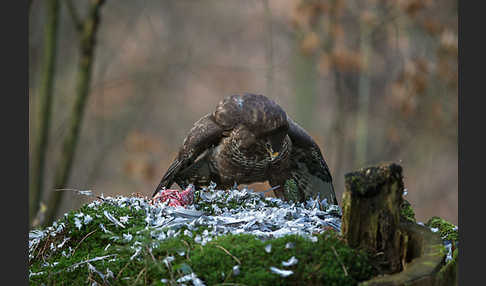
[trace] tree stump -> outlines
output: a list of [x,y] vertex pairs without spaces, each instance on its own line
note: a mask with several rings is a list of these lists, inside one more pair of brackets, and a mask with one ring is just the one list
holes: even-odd
[[354,248],[361,248],[381,256],[381,270],[385,273],[393,273],[404,269],[401,262],[404,256],[401,245],[405,243],[404,238],[398,226],[400,222],[400,207],[402,203],[403,187],[401,166],[391,163],[362,169],[345,175],[345,183],[346,189],[343,195],[343,210],[342,231],[347,244]]
[[428,228],[401,217],[401,209],[404,189],[401,166],[393,163],[384,163],[379,165],[361,169],[345,175],[345,183],[346,189],[343,195],[342,208],[343,206],[342,231],[345,240],[351,247],[365,249],[375,258],[378,267],[383,274],[359,284],[363,286],[400,285],[414,286],[429,285],[437,286],[448,285],[457,285],[457,252],[452,262],[445,264],[445,250],[440,237],[438,233],[434,233]]

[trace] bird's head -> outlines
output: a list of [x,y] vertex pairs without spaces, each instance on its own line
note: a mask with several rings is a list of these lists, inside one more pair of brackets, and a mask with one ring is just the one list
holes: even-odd
[[265,138],[263,139],[265,142],[265,147],[267,151],[271,158],[271,159],[275,159],[279,154],[282,148],[284,140],[287,134],[287,130],[284,128],[280,129],[278,129],[273,132],[269,133],[271,134],[266,134]]
[[255,143],[263,144],[272,159],[278,156],[281,149],[289,127],[285,111],[276,103],[272,100],[262,95],[248,94],[242,95],[234,95],[224,98],[218,105],[213,115],[218,124],[227,130],[238,130],[240,137],[243,142],[242,147],[249,147]]

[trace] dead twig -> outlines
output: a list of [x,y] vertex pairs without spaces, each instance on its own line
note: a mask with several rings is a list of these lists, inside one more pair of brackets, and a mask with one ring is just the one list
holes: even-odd
[[108,285],[105,283],[101,283],[98,281],[92,276],[92,272],[90,272],[89,271],[87,280],[91,282],[93,283],[91,284],[100,285]]
[[345,276],[348,276],[348,273],[346,268],[340,259],[336,250],[334,247],[335,246],[331,246],[332,249],[338,261],[341,265],[345,274]]
[[54,191],[71,191],[76,193],[80,195],[91,196],[93,196],[92,191],[93,190],[83,190],[71,188],[62,188],[58,189],[54,189]]
[[119,277],[125,268],[130,264],[131,260],[129,260],[125,265],[119,272],[115,278],[115,280],[118,280]]
[[146,248],[150,255],[153,261],[156,262],[156,261],[155,257],[154,257],[152,252],[150,248],[147,246],[146,247]]
[[141,274],[146,271],[146,267],[142,269],[137,276],[135,281],[134,284],[136,284],[138,280],[139,279]]
[[40,255],[45,263],[44,255],[45,251],[46,251],[49,240],[50,239],[46,239],[46,240],[43,247],[42,248],[39,252],[37,256],[39,256]]
[[72,254],[73,256],[76,250],[79,246],[86,238],[98,230],[93,230],[95,231],[92,231],[83,237],[81,240],[74,249]]
[[183,242],[187,247],[186,259],[190,261],[191,261],[190,257],[189,256],[190,250],[190,246],[187,242],[186,240],[182,240]]
[[227,250],[223,247],[219,245],[216,245],[216,247],[220,248],[222,250],[227,254],[233,258],[238,264],[241,264],[241,262],[238,258],[233,255]]

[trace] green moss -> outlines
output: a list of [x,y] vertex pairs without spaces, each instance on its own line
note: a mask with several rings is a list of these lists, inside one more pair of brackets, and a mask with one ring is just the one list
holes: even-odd
[[[383,184],[393,178],[402,183],[402,166],[392,163],[383,163],[377,166],[373,166],[360,169],[358,171],[352,172],[345,174],[345,178],[346,188],[354,193],[358,195],[367,197],[375,195]],[[403,185],[400,186],[403,190]]]
[[407,200],[403,200],[400,212],[401,212],[401,216],[405,219],[415,223],[416,222],[415,213],[411,205]]
[[453,253],[452,260],[451,260],[444,265],[440,270],[437,276],[437,280],[441,281],[441,285],[457,285],[457,261],[458,249],[455,249]]
[[[285,285],[290,284],[355,285],[359,282],[370,278],[374,273],[367,256],[364,252],[349,248],[335,231],[327,231],[317,236],[319,241],[313,242],[298,235],[292,235],[270,240],[264,242],[254,236],[246,234],[220,236],[205,245],[195,243],[193,238],[181,234],[176,238],[161,241],[152,238],[150,229],[146,229],[145,216],[144,211],[131,208],[114,206],[104,202],[96,209],[85,206],[78,211],[72,211],[56,223],[65,223],[65,230],[54,237],[50,236],[43,239],[33,253],[34,257],[29,263],[31,273],[43,273],[38,275],[32,275],[29,280],[31,285],[82,285],[94,283],[103,284],[103,279],[95,271],[90,271],[87,263],[80,264],[76,269],[72,266],[76,264],[96,257],[111,256],[89,263],[105,276],[110,270],[115,278],[106,278],[111,285],[162,285],[161,278],[174,282],[181,277],[194,271],[207,286],[222,283],[239,283],[247,285]],[[117,226],[105,217],[104,210],[117,217],[129,215],[129,222],[123,223],[125,228]],[[81,212],[94,218],[91,222],[78,229],[75,224],[76,214]],[[290,277],[283,278],[270,271],[269,266],[295,271]],[[295,266],[285,267],[280,264],[293,256],[299,260]],[[61,248],[50,251],[50,245],[57,246],[67,237],[71,238]],[[175,258],[168,266],[162,261],[170,255]],[[240,264],[240,272],[237,276],[232,272],[233,266]],[[130,234],[134,237],[129,241],[123,240],[123,234]],[[272,244],[271,253],[267,253],[264,249],[267,244]],[[101,223],[112,233],[105,233],[100,229]],[[63,257],[62,252],[68,253],[70,247],[74,255]],[[284,246],[291,241],[295,246],[288,249]],[[194,234],[203,232],[204,228],[199,228]],[[131,260],[131,258],[138,249],[139,254]],[[54,262],[56,266],[45,266]]]
[[428,221],[425,225],[429,227],[438,228],[439,230],[440,235],[442,239],[451,241],[455,244],[457,244],[458,240],[458,231],[457,227],[453,224],[439,217],[435,216],[428,220]]
[[441,280],[443,285],[457,285],[457,266],[458,244],[459,240],[457,227],[453,224],[439,217],[435,216],[428,220],[428,221],[425,225],[429,227],[438,228],[441,238],[444,240],[450,241],[452,244],[452,259],[445,264],[441,269],[438,274],[437,279]]
[[[310,241],[299,236],[289,236],[264,242],[250,235],[224,236],[195,251],[191,257],[192,268],[199,270],[198,275],[209,285],[225,282],[230,283],[240,283],[248,285],[273,285],[296,284],[345,285],[351,285],[371,277],[372,271],[365,254],[351,249],[344,244],[334,232],[324,232],[316,243]],[[269,271],[270,266],[294,271],[293,275],[283,278]],[[281,263],[287,260],[293,256],[299,260],[297,264],[291,267],[283,267]],[[240,274],[236,276],[232,274],[232,267],[238,264],[240,260]],[[267,244],[272,244],[272,253],[267,253],[264,249]],[[289,242],[294,243],[294,248],[286,249],[285,245]],[[346,269],[348,276],[344,274],[343,265]],[[221,249],[226,249],[234,258]],[[340,258],[336,258],[335,250]]]
[[[32,284],[49,283],[56,281],[56,283],[63,281],[68,284],[84,284],[88,282],[87,264],[84,264],[74,271],[65,271],[71,266],[76,263],[93,258],[103,256],[124,253],[128,253],[131,243],[123,239],[123,234],[130,234],[134,236],[132,240],[140,237],[144,238],[145,234],[143,230],[145,226],[143,219],[145,215],[143,211],[130,208],[122,208],[103,203],[97,210],[84,206],[78,211],[72,211],[66,214],[63,218],[56,222],[58,224],[65,224],[65,228],[63,232],[55,237],[49,236],[42,241],[34,253],[34,258],[30,263],[30,271],[35,273],[44,272],[40,275],[33,276],[29,279]],[[117,227],[104,216],[104,210],[117,217],[129,215],[129,221],[125,224],[125,228]],[[89,216],[94,220],[78,229],[75,223],[77,213],[82,213]],[[105,271],[107,266],[113,271],[117,269],[118,263],[106,263],[106,261],[96,261],[91,264],[101,271]],[[65,238],[69,238],[62,248],[51,250],[50,245],[58,246]],[[113,232],[113,234],[104,233],[100,228],[100,223],[104,225],[108,230]],[[51,264],[56,261],[58,264],[52,267],[44,267],[45,263]],[[63,251],[67,254],[71,248],[71,256],[66,257],[62,253]],[[80,268],[87,275],[80,275]],[[108,244],[112,245],[105,251],[104,249]],[[99,277],[93,277],[94,280],[99,280]],[[115,241],[113,237],[119,238]]]

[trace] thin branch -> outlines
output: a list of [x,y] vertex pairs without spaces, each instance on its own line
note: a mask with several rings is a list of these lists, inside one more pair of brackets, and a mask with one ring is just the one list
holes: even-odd
[[75,7],[71,0],[65,0],[66,6],[69,13],[74,24],[75,28],[78,32],[81,32],[83,28],[83,23],[82,23]]

